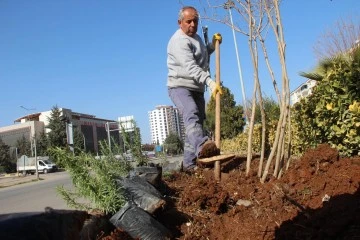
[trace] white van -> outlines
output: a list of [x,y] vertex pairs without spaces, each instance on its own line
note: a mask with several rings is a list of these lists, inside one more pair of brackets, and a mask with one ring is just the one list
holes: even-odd
[[[25,174],[32,174],[36,172],[35,157],[27,157],[26,155],[22,155],[17,161],[17,171],[22,173]],[[51,161],[48,156],[38,156],[37,159],[38,172],[41,173],[47,174],[49,172],[53,172],[57,171],[57,165],[52,162]]]

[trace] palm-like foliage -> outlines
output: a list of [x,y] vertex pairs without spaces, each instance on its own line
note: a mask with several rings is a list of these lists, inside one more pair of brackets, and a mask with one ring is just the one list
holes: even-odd
[[302,72],[304,71],[299,72],[299,75],[312,80],[320,81],[327,77],[327,73],[328,75],[334,68],[334,64],[338,64],[342,62],[342,63],[347,65],[350,69],[354,71],[358,71],[358,65],[360,61],[360,47],[358,46],[349,50],[349,52],[328,58],[326,58],[320,61],[315,69],[311,72]]
[[309,136],[304,136],[300,143],[308,142],[311,138],[311,145],[327,142],[338,149],[342,155],[354,155],[359,153],[358,147],[360,142],[360,129],[358,128],[359,122],[356,111],[351,111],[350,108],[360,100],[360,48],[356,47],[343,54],[322,60],[314,71],[309,73],[302,72],[300,75],[318,81],[312,95],[295,107],[293,115],[296,123],[297,131],[312,134]]

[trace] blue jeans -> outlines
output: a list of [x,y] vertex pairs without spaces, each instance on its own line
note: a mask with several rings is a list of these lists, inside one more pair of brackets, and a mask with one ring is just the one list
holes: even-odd
[[178,109],[183,118],[185,129],[184,157],[183,164],[183,168],[190,168],[196,165],[196,159],[201,149],[200,148],[201,145],[209,139],[204,133],[203,129],[203,125],[205,118],[205,102],[204,93],[200,92],[192,91],[185,88],[168,88],[168,94],[172,101]]

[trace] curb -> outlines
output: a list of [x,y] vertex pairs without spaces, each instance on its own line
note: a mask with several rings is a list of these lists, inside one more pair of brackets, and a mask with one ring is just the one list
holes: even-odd
[[0,177],[0,189],[3,188],[11,186],[17,185],[34,181],[36,178],[36,176],[23,176],[11,175],[10,173],[10,176],[4,177]]

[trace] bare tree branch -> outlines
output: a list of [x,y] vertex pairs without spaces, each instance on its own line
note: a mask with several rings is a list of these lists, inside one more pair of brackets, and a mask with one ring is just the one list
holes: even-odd
[[356,43],[360,41],[360,19],[358,18],[354,19],[353,17],[349,17],[346,19],[342,18],[338,21],[328,30],[320,36],[318,40],[313,48],[315,55],[319,61],[320,60],[326,58],[332,57],[341,53],[346,53],[349,49],[353,48]]

